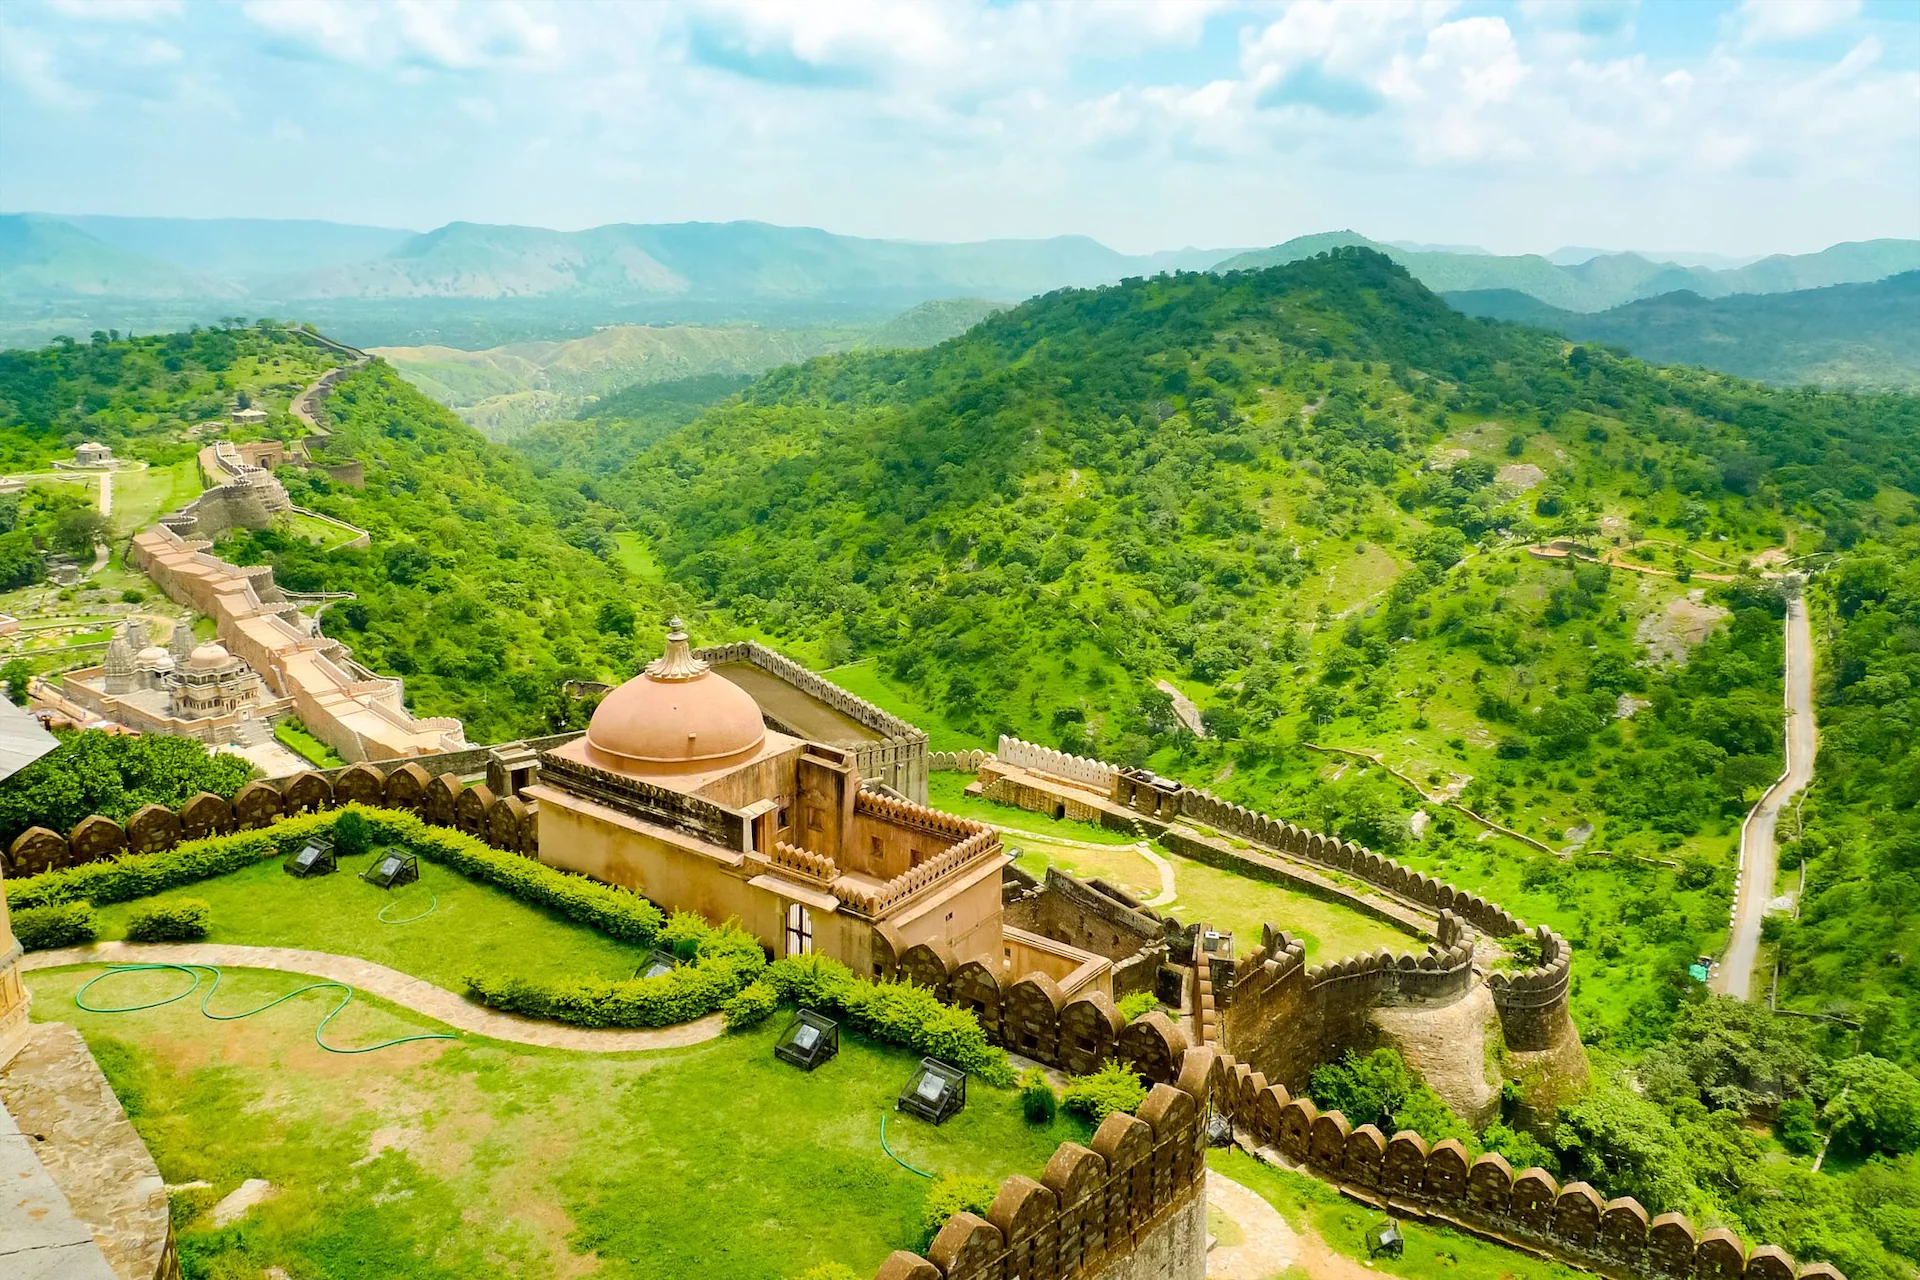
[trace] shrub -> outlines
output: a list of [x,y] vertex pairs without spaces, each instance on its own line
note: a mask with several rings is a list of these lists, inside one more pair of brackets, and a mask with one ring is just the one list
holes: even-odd
[[854,976],[846,966],[825,956],[786,957],[768,966],[765,980],[774,987],[782,1001],[838,1015],[866,1034],[957,1065],[992,1086],[1010,1087],[1015,1075],[1004,1051],[989,1043],[977,1020],[969,1012],[941,1003],[931,991],[906,983],[872,983]]
[[372,834],[365,816],[356,809],[348,808],[338,813],[332,829],[332,839],[335,853],[340,856],[358,856],[367,853],[372,845]]
[[1036,1066],[1021,1072],[1018,1082],[1022,1115],[1028,1124],[1043,1125],[1049,1124],[1055,1119],[1058,1101],[1053,1089],[1044,1072]]
[[333,833],[351,814],[363,821],[372,840],[403,844],[427,861],[496,887],[519,899],[553,911],[614,938],[644,946],[651,942],[665,920],[658,906],[627,890],[551,868],[523,856],[496,850],[467,834],[431,825],[406,812],[349,806],[333,812],[297,816],[265,828],[190,842],[160,853],[129,856],[46,873],[8,884],[9,900],[16,907],[83,901],[101,905],[132,900],[237,871],[263,858],[283,856],[315,833]]
[[1118,1003],[1117,1009],[1124,1021],[1129,1023],[1158,1007],[1159,1001],[1151,991],[1143,991],[1127,996]]
[[998,1192],[998,1187],[991,1181],[981,1177],[947,1173],[935,1178],[929,1188],[923,1210],[921,1252],[925,1250],[949,1219],[956,1213],[967,1211],[984,1217]]
[[12,929],[16,938],[26,951],[47,950],[90,943],[97,937],[97,923],[92,907],[83,902],[24,908],[12,913]]
[[773,1013],[778,1004],[778,996],[774,988],[763,981],[754,981],[743,988],[727,1003],[723,1010],[727,1029],[731,1031],[744,1030],[761,1024]]
[[184,898],[169,902],[153,904],[134,913],[129,919],[126,930],[127,940],[137,942],[172,942],[195,941],[207,937],[210,925],[210,906],[204,899]]
[[1776,1127],[1779,1140],[1786,1149],[1796,1154],[1809,1155],[1819,1148],[1819,1136],[1816,1126],[1817,1113],[1814,1104],[1807,1098],[1793,1098],[1782,1103],[1777,1110]]
[[691,941],[696,951],[693,960],[660,976],[616,981],[589,978],[548,981],[489,975],[469,975],[464,980],[472,996],[483,1004],[528,1016],[592,1027],[657,1027],[689,1021],[727,1006],[761,971],[765,963],[759,942],[732,923],[711,927],[693,913],[676,913],[671,928],[679,942]]
[[1093,1074],[1071,1078],[1062,1099],[1064,1109],[1097,1125],[1113,1112],[1134,1113],[1145,1100],[1149,1091],[1142,1078],[1117,1060],[1108,1060]]

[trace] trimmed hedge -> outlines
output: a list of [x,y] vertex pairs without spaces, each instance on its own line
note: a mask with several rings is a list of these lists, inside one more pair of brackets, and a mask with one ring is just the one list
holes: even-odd
[[694,959],[658,977],[613,981],[589,978],[548,982],[492,975],[468,975],[464,980],[470,994],[482,1004],[528,1016],[588,1027],[657,1027],[690,1021],[726,1006],[759,975],[766,962],[758,940],[730,923],[715,928],[693,912],[676,912],[662,934],[677,946],[691,945]]
[[18,908],[84,901],[99,905],[129,901],[237,871],[263,858],[285,856],[312,834],[331,832],[337,822],[365,825],[376,842],[402,843],[427,861],[495,886],[525,902],[544,907],[614,938],[646,946],[665,923],[662,911],[644,898],[624,889],[551,868],[525,856],[494,849],[471,835],[429,824],[409,813],[350,805],[334,811],[291,817],[264,828],[190,842],[159,853],[128,856],[50,872],[8,883],[8,900]]
[[166,903],[156,903],[137,911],[130,917],[126,929],[126,940],[136,942],[175,942],[200,940],[207,936],[210,926],[211,905],[202,899],[186,898]]
[[1097,1125],[1114,1112],[1135,1113],[1148,1096],[1148,1089],[1142,1078],[1117,1060],[1109,1060],[1091,1075],[1071,1077],[1061,1100],[1062,1108]]
[[854,976],[847,967],[825,956],[784,957],[768,966],[764,981],[775,989],[783,1002],[836,1013],[866,1034],[954,1064],[992,1085],[1010,1088],[1016,1079],[1005,1051],[989,1043],[976,1018],[968,1011],[941,1003],[931,991],[905,982],[874,984]]
[[12,932],[25,951],[49,950],[91,943],[97,938],[98,926],[92,907],[83,902],[28,907],[13,912],[11,918]]
[[763,1023],[775,1010],[778,1004],[778,996],[773,987],[762,981],[756,980],[745,987],[728,1002],[723,1010],[727,1031],[745,1030]]

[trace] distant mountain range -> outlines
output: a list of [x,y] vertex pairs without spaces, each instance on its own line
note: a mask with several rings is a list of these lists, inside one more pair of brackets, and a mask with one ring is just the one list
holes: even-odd
[[[1364,245],[1388,254],[1436,293],[1513,291],[1565,312],[1596,312],[1682,289],[1706,299],[1868,282],[1920,267],[1920,240],[1877,240],[1735,265],[1709,254],[1659,256],[1568,247],[1549,255],[1502,256],[1472,245],[1382,244],[1350,231],[1320,233],[1258,250],[1192,249],[1126,255],[1084,236],[948,244],[862,238],[756,222],[609,225],[576,232],[458,222],[428,232],[312,221],[27,215],[0,215],[0,346],[39,344],[60,333],[83,337],[97,329],[153,331],[238,314],[298,318],[358,345],[484,349],[531,340],[570,340],[613,325],[760,326],[785,329],[842,327],[871,342],[913,345],[1000,300],[1010,303],[1066,286],[1092,286],[1174,270],[1230,270],[1280,265],[1339,246]],[[899,312],[925,302],[946,308],[910,319],[897,339],[873,331]]]
[[1920,392],[1920,271],[1910,271],[1872,283],[1836,285],[1783,293],[1742,295],[1708,299],[1691,292],[1664,294],[1593,314],[1560,310],[1513,289],[1445,293],[1448,304],[1466,313],[1553,329],[1574,340],[1619,346],[1651,362],[1699,365],[1776,384]]
[[1744,293],[1772,293],[1878,280],[1900,272],[1920,269],[1920,240],[1879,240],[1843,243],[1809,255],[1775,255],[1742,266],[1721,270],[1656,261],[1635,253],[1605,254],[1564,266],[1539,255],[1499,256],[1478,253],[1414,251],[1372,241],[1349,230],[1301,237],[1276,246],[1232,256],[1217,264],[1215,270],[1257,269],[1306,258],[1334,247],[1358,245],[1376,249],[1401,263],[1429,289],[1441,293],[1510,289],[1566,311],[1598,312],[1636,300],[1684,290],[1709,299]]

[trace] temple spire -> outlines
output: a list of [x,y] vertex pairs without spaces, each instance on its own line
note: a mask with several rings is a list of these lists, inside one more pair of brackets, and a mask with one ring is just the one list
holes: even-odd
[[706,673],[708,665],[705,661],[695,658],[690,649],[684,622],[680,617],[670,619],[665,652],[662,657],[647,665],[645,672],[652,679],[666,681],[681,681],[694,679]]

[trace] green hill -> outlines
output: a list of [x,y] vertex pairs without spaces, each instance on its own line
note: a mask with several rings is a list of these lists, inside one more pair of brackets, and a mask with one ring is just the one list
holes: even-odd
[[243,292],[234,285],[121,250],[57,218],[33,214],[0,214],[0,298],[33,299],[104,297],[137,299],[228,298]]
[[1007,304],[980,298],[963,297],[933,300],[909,309],[860,338],[856,345],[859,349],[919,349],[935,345],[957,336],[994,313],[1006,309]]
[[1213,268],[1220,271],[1255,269],[1296,261],[1336,246],[1361,245],[1388,255],[1437,293],[1515,290],[1561,310],[1598,312],[1634,300],[1685,289],[1710,299],[1744,293],[1774,293],[1842,283],[1869,282],[1920,268],[1920,241],[1890,239],[1839,244],[1814,254],[1775,256],[1725,271],[1656,261],[1635,253],[1599,254],[1566,266],[1539,255],[1505,256],[1477,253],[1415,251],[1376,243],[1352,232],[1335,232],[1305,237],[1227,258]]
[[1920,391],[1920,271],[1911,271],[1876,282],[1707,299],[1690,292],[1671,293],[1591,314],[1562,311],[1516,291],[1501,290],[1447,294],[1448,302],[1470,314],[1550,328],[1575,340],[1615,345],[1651,361],[1699,365],[1780,385],[1814,385],[1832,388]]

